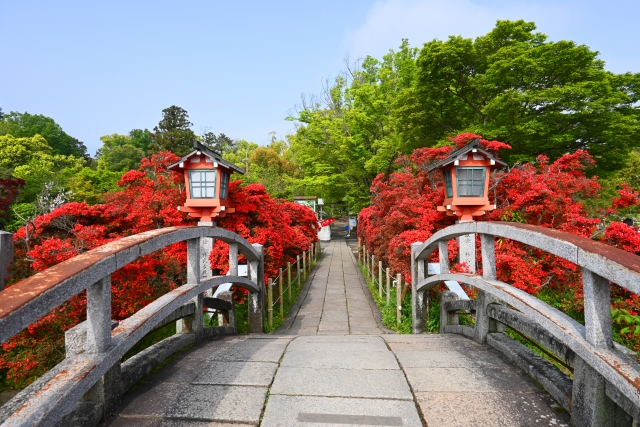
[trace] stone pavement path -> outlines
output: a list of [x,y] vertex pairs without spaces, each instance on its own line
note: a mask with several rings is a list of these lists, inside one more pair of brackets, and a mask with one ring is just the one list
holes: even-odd
[[126,394],[118,413],[106,424],[111,427],[176,427],[189,426],[212,427],[253,425],[272,426],[344,427],[355,426],[569,426],[568,414],[553,410],[556,406],[528,377],[493,350],[458,335],[406,335],[386,334],[379,325],[360,276],[344,242],[337,241],[329,245],[299,308],[295,310],[284,334],[235,336],[204,342],[172,359],[167,365],[146,379],[146,383]]
[[368,293],[367,286],[360,272],[355,259],[343,239],[338,241],[333,240],[324,248],[322,260],[314,271],[310,284],[303,290],[298,303],[292,310],[288,321],[279,329],[278,333],[301,335],[351,334],[382,334],[384,329],[380,324],[378,310]]

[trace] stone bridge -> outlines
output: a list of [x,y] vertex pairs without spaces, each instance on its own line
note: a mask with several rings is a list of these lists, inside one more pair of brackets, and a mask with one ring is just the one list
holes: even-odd
[[[413,334],[400,335],[386,329],[358,264],[359,250],[340,238],[326,245],[284,325],[275,334],[263,334],[266,315],[262,248],[226,230],[204,227],[182,227],[152,231],[114,242],[61,264],[0,292],[0,341],[2,343],[59,304],[87,289],[88,320],[67,332],[67,358],[0,408],[0,426],[213,426],[235,425],[300,426],[635,426],[640,418],[640,369],[635,355],[611,341],[609,281],[636,293],[640,293],[640,263],[638,257],[573,235],[520,224],[475,222],[456,225],[412,246],[412,270]],[[582,268],[585,292],[585,326],[535,298],[495,279],[494,237],[517,240],[569,260]],[[110,320],[110,274],[138,257],[183,239],[188,245],[187,283],[159,299],[117,325]],[[446,241],[476,233],[481,235],[484,276],[448,273]],[[479,289],[476,300],[461,299],[449,290],[441,295],[440,334],[423,334],[429,311],[428,288],[444,281],[464,283]],[[235,334],[235,309],[228,294],[214,298],[210,289],[227,282],[249,290],[249,335]],[[230,243],[230,276],[212,276],[202,260],[212,237]],[[170,322],[177,322],[177,333],[122,363],[119,359],[147,333]],[[205,306],[223,311],[225,326],[204,327],[202,317]],[[520,333],[549,356],[545,359],[503,333],[505,326]],[[440,274],[428,276],[425,262],[435,250],[440,254]],[[248,278],[238,276],[238,253],[248,260]],[[473,313],[475,325],[460,325],[459,313]],[[547,358],[564,367],[561,372]]]

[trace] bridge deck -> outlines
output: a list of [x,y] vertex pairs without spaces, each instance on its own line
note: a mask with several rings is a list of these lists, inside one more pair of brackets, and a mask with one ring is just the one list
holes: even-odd
[[376,308],[370,300],[364,282],[344,241],[333,241],[328,248],[298,306],[280,334],[257,336],[239,336],[205,342],[177,356],[161,369],[146,379],[146,383],[126,394],[117,415],[107,424],[111,427],[200,426],[252,425],[271,426],[470,426],[569,426],[569,414],[556,411],[557,405],[517,368],[491,349],[456,335],[405,335],[387,334],[376,318]]

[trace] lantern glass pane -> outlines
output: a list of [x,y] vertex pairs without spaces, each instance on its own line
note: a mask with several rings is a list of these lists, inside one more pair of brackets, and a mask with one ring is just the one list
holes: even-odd
[[452,198],[453,196],[452,183],[451,171],[452,170],[448,169],[444,171],[443,170],[444,175],[445,185],[445,190],[446,198]]
[[229,174],[223,170],[220,188],[220,199],[224,201],[227,197],[227,192],[229,180]]
[[460,167],[456,169],[458,197],[482,197],[484,192],[484,188],[485,168],[464,168]]
[[216,170],[208,170],[204,171],[198,170],[191,170],[189,173],[189,181],[191,198],[215,198],[216,174]]

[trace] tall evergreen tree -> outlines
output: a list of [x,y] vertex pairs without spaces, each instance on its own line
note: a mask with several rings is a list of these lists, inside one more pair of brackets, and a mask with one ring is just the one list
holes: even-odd
[[193,150],[193,142],[196,138],[195,134],[191,129],[192,124],[189,120],[188,112],[180,107],[174,105],[161,111],[164,117],[154,129],[152,136],[155,144],[155,149],[159,151],[170,151],[179,156],[183,156]]

